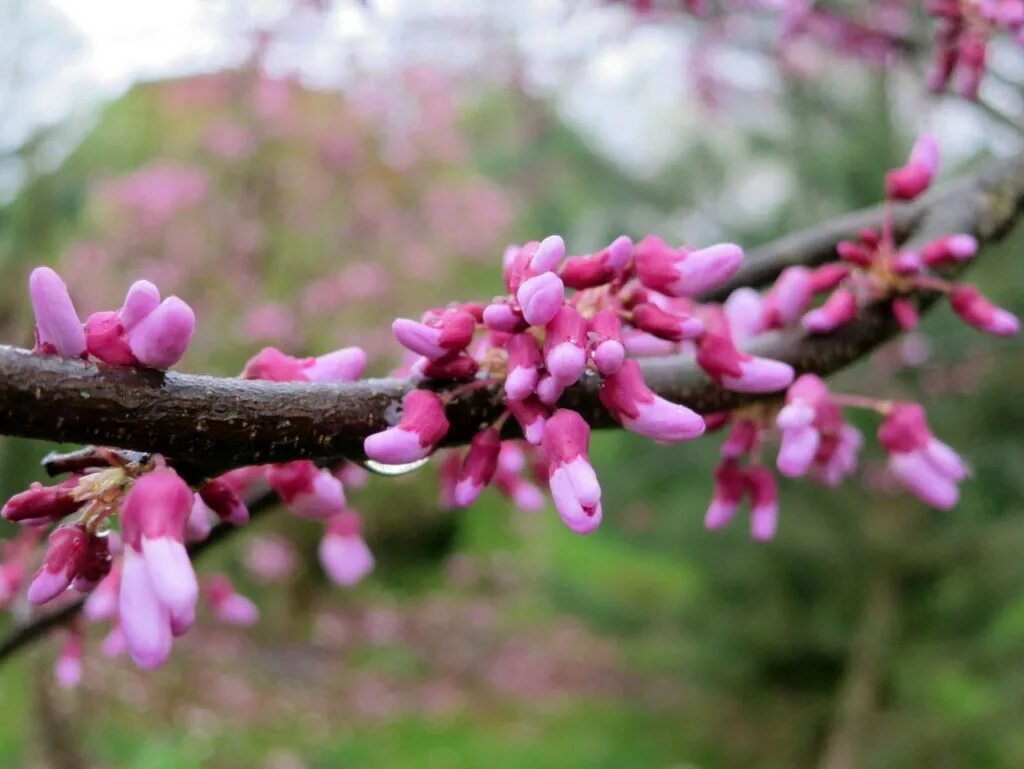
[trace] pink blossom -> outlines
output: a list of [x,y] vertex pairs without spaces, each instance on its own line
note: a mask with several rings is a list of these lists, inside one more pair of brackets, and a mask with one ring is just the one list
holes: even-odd
[[217,618],[224,623],[237,626],[247,627],[256,623],[259,618],[259,611],[256,605],[248,598],[238,593],[227,576],[223,574],[215,574],[206,580],[205,588],[206,596]]
[[358,515],[349,510],[337,514],[328,521],[326,533],[320,544],[319,555],[322,566],[334,582],[344,586],[351,586],[360,581],[374,569],[374,558],[361,534],[361,525]]
[[0,516],[11,522],[27,526],[45,526],[58,521],[72,514],[81,506],[81,502],[75,499],[73,492],[80,479],[76,476],[52,486],[45,486],[37,482],[32,483],[28,489],[11,497],[0,511]]
[[518,333],[512,335],[504,345],[508,355],[508,371],[504,386],[507,397],[513,400],[521,400],[532,394],[536,388],[539,377],[539,368],[542,362],[542,356],[536,340],[532,335],[525,333]]
[[80,632],[73,628],[69,633],[66,641],[62,646],[54,666],[54,675],[59,687],[66,689],[74,689],[81,683],[83,651],[84,643]]
[[852,291],[843,288],[839,288],[833,292],[821,307],[811,311],[804,315],[802,322],[805,329],[814,333],[828,333],[852,320],[856,315],[858,306],[856,297]]
[[783,389],[790,384],[794,375],[792,367],[782,362],[749,355],[738,350],[732,338],[724,312],[717,310],[708,312],[708,328],[698,341],[696,359],[701,368],[718,383],[734,391],[753,393],[772,392]]
[[695,297],[723,283],[737,270],[743,258],[742,248],[733,244],[725,243],[698,250],[683,248],[673,249],[657,236],[647,236],[634,247],[634,259],[639,279],[645,287],[667,295],[681,297]]
[[715,470],[715,483],[712,499],[705,515],[705,527],[711,530],[722,528],[731,521],[739,505],[743,500],[747,490],[746,475],[742,468],[733,459],[724,459]]
[[747,470],[747,482],[751,498],[751,534],[754,539],[760,541],[766,541],[772,539],[775,535],[778,523],[778,496],[776,482],[773,474],[767,468],[756,466]]
[[545,272],[529,278],[521,284],[516,293],[516,298],[521,308],[522,314],[526,321],[531,325],[544,326],[551,322],[561,307],[564,299],[564,286],[562,280],[552,272]]
[[205,484],[199,491],[199,495],[204,503],[222,520],[235,525],[243,525],[249,521],[249,512],[244,502],[238,495],[230,483],[222,479],[214,478]]
[[599,393],[600,401],[625,428],[633,432],[660,441],[675,442],[699,437],[704,431],[704,421],[700,416],[685,406],[668,401],[652,392],[644,383],[638,362],[628,359],[615,374],[605,377]]
[[1015,315],[991,303],[973,286],[962,284],[954,287],[949,295],[950,305],[959,317],[973,327],[986,333],[998,336],[1014,336],[1020,331],[1020,321]]
[[286,577],[294,570],[296,558],[294,550],[289,542],[281,537],[267,536],[262,536],[253,539],[248,550],[245,561],[247,567],[251,573],[261,580],[267,582],[277,581]]
[[566,525],[575,532],[585,534],[595,530],[601,522],[602,513],[600,501],[601,491],[596,476],[587,456],[589,447],[590,427],[577,412],[560,408],[548,419],[544,429],[542,448],[548,468],[549,486],[557,509]]
[[923,134],[914,145],[906,165],[888,172],[886,176],[885,184],[887,197],[893,200],[913,200],[921,194],[930,186],[939,166],[939,149],[936,139],[930,134]]
[[29,290],[36,321],[36,344],[33,352],[83,358],[86,354],[86,343],[84,330],[64,282],[55,271],[47,267],[36,267],[29,276]]
[[430,391],[417,389],[405,396],[402,416],[397,425],[367,437],[364,442],[364,450],[371,459],[387,464],[402,464],[416,461],[429,455],[448,432],[449,424],[444,412],[444,405],[438,396]]
[[751,288],[743,287],[732,292],[723,305],[723,309],[734,337],[739,342],[753,337],[765,330],[765,315],[763,299],[757,291]]
[[490,482],[496,472],[501,445],[500,433],[492,427],[480,431],[474,436],[461,468],[453,494],[454,503],[460,507],[467,507],[475,501]]
[[409,350],[432,359],[442,358],[450,353],[463,350],[471,343],[476,327],[476,322],[472,315],[460,309],[454,308],[435,314],[430,314],[421,322],[400,318],[393,321],[392,328],[397,340]]
[[560,387],[567,387],[578,381],[584,370],[587,358],[586,349],[587,323],[572,306],[562,305],[547,326],[544,344],[544,359],[549,374]]
[[804,267],[794,266],[783,271],[770,291],[766,294],[763,306],[765,328],[779,328],[789,325],[802,315],[810,304],[813,297],[813,289],[810,270]]
[[878,433],[878,438],[889,454],[889,468],[905,487],[929,505],[942,509],[949,509],[956,505],[959,495],[957,484],[966,477],[967,471],[963,462],[954,450],[934,437],[929,429],[923,409],[916,403],[899,403],[894,406],[880,427]]
[[627,236],[623,235],[616,239],[606,248],[594,254],[567,258],[558,273],[567,287],[580,290],[607,284],[622,274],[632,254],[633,244]]
[[41,604],[51,600],[65,591],[75,577],[85,554],[90,535],[80,526],[61,526],[54,530],[49,537],[47,550],[42,564],[30,583],[27,598],[31,604]]
[[310,460],[297,460],[291,462],[269,465],[266,469],[267,482],[293,513],[302,517],[314,519],[326,519],[344,510],[346,505],[345,493],[341,482],[328,470],[319,468]]
[[513,416],[517,421],[522,429],[524,438],[532,445],[540,445],[549,412],[537,398],[531,397],[520,401],[511,401],[506,404]]
[[921,257],[924,264],[930,267],[938,267],[953,263],[968,261],[977,253],[978,247],[977,239],[967,234],[955,234],[942,237],[932,241],[925,245],[921,251]]
[[622,341],[622,328],[620,320],[613,310],[607,309],[597,313],[591,318],[588,335],[590,356],[599,373],[604,376],[612,375],[620,369],[625,359],[626,353],[625,347]]
[[635,306],[632,311],[632,322],[635,327],[659,338],[671,341],[679,341],[696,339],[704,330],[703,322],[698,317],[673,312],[662,308],[651,302],[644,302]]

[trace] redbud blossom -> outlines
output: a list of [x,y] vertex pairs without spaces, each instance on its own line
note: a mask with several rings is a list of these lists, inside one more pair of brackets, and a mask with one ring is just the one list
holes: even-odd
[[76,629],[71,629],[65,642],[62,646],[54,665],[54,677],[60,687],[66,689],[72,689],[78,686],[81,681],[84,641],[80,632]]
[[606,248],[595,254],[566,258],[559,273],[565,285],[570,288],[581,290],[610,283],[623,272],[632,254],[633,245],[630,239],[623,235],[616,239]]
[[345,509],[346,501],[342,483],[328,470],[319,468],[309,460],[297,460],[292,462],[269,465],[266,469],[267,482],[293,513],[302,517],[313,519],[325,519]]
[[141,365],[153,368],[166,369],[178,362],[184,356],[195,329],[195,316],[190,306],[175,295],[166,299],[127,332],[128,344],[134,356]]
[[743,258],[743,253],[739,246],[727,243],[714,245],[700,250],[683,248],[673,249],[657,236],[647,236],[634,247],[634,259],[639,279],[645,287],[670,296],[685,297],[695,297],[719,285],[731,276],[738,268]]
[[541,326],[548,325],[562,306],[564,298],[564,286],[562,280],[552,272],[546,272],[528,279],[521,285],[516,294],[523,316],[530,325]]
[[675,442],[699,437],[704,431],[704,421],[699,415],[685,406],[665,400],[649,389],[644,383],[638,362],[627,359],[616,373],[604,378],[599,394],[602,403],[625,428],[635,433],[660,441]]
[[692,340],[698,337],[704,330],[704,325],[699,318],[674,313],[664,309],[650,302],[645,302],[635,306],[632,311],[632,321],[634,326],[659,338],[674,341]]
[[878,430],[878,438],[889,454],[889,467],[893,474],[913,493],[929,505],[942,509],[951,509],[956,503],[959,497],[957,484],[968,475],[964,463],[954,450],[934,437],[929,429],[922,406],[911,403],[899,403],[894,406]]
[[588,458],[590,427],[577,412],[560,408],[547,422],[544,429],[542,448],[548,468],[548,482],[556,508],[567,526],[577,533],[586,534],[596,529],[601,522],[602,512],[600,501],[601,491],[597,478]]
[[193,493],[172,469],[160,467],[137,479],[124,502],[121,515],[124,543],[119,602],[119,615],[127,646],[135,662],[145,668],[160,666],[170,652],[172,635],[182,635],[193,624],[198,593],[198,584],[183,542],[185,525],[192,508]]
[[460,309],[450,309],[437,314],[430,314],[421,322],[400,318],[393,321],[392,328],[396,339],[409,350],[432,359],[442,358],[450,353],[463,350],[471,343],[476,327],[476,321],[470,313]]
[[506,404],[513,416],[518,422],[527,442],[533,445],[541,445],[543,433],[549,412],[537,398],[530,397],[521,401],[511,401]]
[[590,343],[590,356],[600,374],[606,376],[616,373],[621,367],[625,359],[626,353],[625,347],[622,341],[622,333],[621,322],[613,310],[608,309],[598,312],[590,321],[590,329],[588,333],[588,339]]
[[973,286],[962,284],[954,287],[949,295],[950,306],[966,323],[983,332],[998,336],[1012,336],[1018,333],[1020,326],[1020,321],[1015,315],[992,304]]
[[936,139],[930,134],[923,134],[914,145],[906,165],[888,172],[885,179],[886,197],[895,200],[914,200],[930,186],[939,166],[939,149]]
[[47,267],[37,267],[29,276],[29,290],[36,320],[36,343],[34,351],[38,353],[60,355],[66,357],[86,357],[85,333],[68,291],[67,286],[55,271]]
[[744,287],[732,292],[722,306],[734,338],[738,341],[746,340],[755,336],[765,330],[765,322],[764,301],[759,293],[752,288]]
[[252,626],[259,620],[259,610],[251,600],[237,592],[228,577],[223,574],[216,574],[206,579],[205,588],[206,597],[218,620],[227,624],[244,627]]
[[582,318],[575,308],[569,305],[562,305],[547,326],[544,344],[544,357],[547,370],[556,383],[563,388],[571,385],[578,381],[584,370],[587,358],[586,349],[587,322]]
[[765,541],[772,539],[775,535],[778,522],[778,496],[776,483],[774,475],[766,468],[761,466],[757,466],[747,469],[747,481],[751,499],[751,534],[754,540]]
[[45,486],[37,482],[32,483],[28,489],[11,497],[0,511],[0,516],[11,522],[27,526],[45,526],[58,521],[72,514],[81,506],[81,502],[75,499],[73,492],[80,480],[77,476],[52,486]]
[[743,469],[733,459],[724,459],[715,470],[715,480],[713,496],[705,515],[705,527],[712,530],[722,528],[730,522],[747,491],[746,475]]
[[31,604],[41,604],[51,600],[65,591],[77,574],[79,566],[86,552],[90,536],[82,526],[60,526],[50,534],[47,549],[41,566],[34,577],[29,587],[27,597]]
[[508,371],[504,386],[506,395],[512,400],[521,400],[534,393],[539,377],[539,368],[542,362],[542,355],[536,339],[528,333],[518,333],[512,335],[504,345],[508,355]]
[[789,325],[804,313],[812,301],[813,291],[811,271],[803,267],[795,266],[788,268],[782,272],[772,288],[765,296],[763,307],[765,328],[779,328]]
[[367,437],[364,442],[364,449],[368,457],[384,464],[405,464],[427,457],[448,432],[449,424],[444,412],[444,405],[437,395],[429,391],[417,389],[412,391],[405,397],[402,415],[397,425]]
[[474,436],[459,473],[453,494],[453,502],[460,507],[467,507],[475,501],[490,482],[496,472],[501,445],[500,433],[494,428],[490,427],[479,432]]
[[969,260],[978,252],[978,242],[973,236],[965,234],[956,234],[939,238],[926,244],[921,251],[921,257],[924,264],[930,267],[938,267],[957,262],[963,262]]
[[822,306],[807,313],[803,318],[802,323],[805,329],[814,333],[828,333],[853,319],[856,315],[858,307],[855,293],[842,287],[833,292]]
[[783,362],[752,356],[738,350],[731,336],[726,317],[721,310],[708,311],[708,328],[698,341],[697,362],[716,382],[734,391],[751,393],[772,392],[783,389],[792,381],[794,374],[792,367]]
[[813,293],[817,294],[831,291],[850,275],[850,266],[841,263],[833,262],[821,266],[812,271],[810,276],[811,282],[811,286]]
[[319,549],[319,556],[321,564],[332,580],[339,585],[348,586],[354,585],[370,573],[374,567],[374,558],[361,534],[361,524],[358,516],[354,511],[346,510],[334,516],[328,521],[326,534],[321,541]]
[[215,478],[200,489],[199,495],[204,503],[222,520],[235,525],[243,525],[249,521],[249,511],[245,504],[232,487],[228,481]]

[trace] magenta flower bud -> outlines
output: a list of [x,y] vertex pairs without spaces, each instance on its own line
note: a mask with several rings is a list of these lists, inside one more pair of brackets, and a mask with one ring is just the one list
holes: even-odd
[[66,357],[85,357],[87,348],[84,330],[64,282],[55,271],[47,267],[36,267],[29,276],[29,290],[36,320],[36,343],[34,351],[38,353],[59,355]]
[[598,527],[602,518],[600,486],[588,459],[590,428],[577,412],[560,408],[547,422],[544,429],[542,448],[548,468],[549,485],[556,508],[567,526],[578,534],[590,533]]
[[551,272],[546,272],[530,278],[523,282],[516,293],[516,297],[522,311],[523,316],[530,325],[539,326],[546,326],[555,317],[562,305],[564,298],[564,286],[561,279],[555,274]]
[[723,442],[720,452],[721,457],[727,459],[737,459],[749,453],[757,441],[760,431],[758,424],[752,420],[742,419],[736,421],[728,438]]
[[529,269],[535,274],[555,271],[565,256],[565,243],[560,235],[550,235],[538,244],[529,261]]
[[828,263],[817,268],[811,272],[811,287],[814,294],[824,293],[831,291],[850,275],[850,266],[839,263]]
[[921,252],[921,257],[924,264],[930,267],[938,267],[953,263],[966,261],[970,259],[977,253],[978,245],[976,238],[967,234],[956,234],[939,238],[926,244]]
[[902,276],[910,276],[920,274],[923,265],[921,254],[913,250],[905,250],[898,253],[892,264],[893,271]]
[[121,309],[117,314],[120,322],[126,331],[132,329],[159,306],[161,298],[158,288],[151,282],[144,280],[135,282],[129,289]]
[[705,427],[703,419],[696,413],[683,405],[670,402],[656,395],[644,383],[638,362],[627,359],[618,372],[605,378],[599,392],[600,400],[618,422],[630,431],[659,441],[674,442],[696,438],[703,434]]
[[980,86],[986,70],[987,48],[987,33],[973,31],[969,29],[960,37],[959,63],[957,86],[958,93],[966,99],[973,101],[977,100]]
[[117,614],[118,602],[118,595],[120,583],[120,567],[115,567],[103,578],[92,592],[87,597],[83,606],[83,614],[90,623],[114,618]]
[[586,366],[586,347],[587,323],[571,305],[561,305],[547,327],[544,343],[544,360],[549,373],[556,383],[564,389],[578,381]]
[[751,497],[751,533],[753,538],[758,541],[767,541],[774,537],[777,529],[779,508],[776,482],[774,476],[767,468],[756,466],[747,470],[747,481]]
[[334,351],[305,361],[303,371],[307,379],[314,382],[350,382],[358,380],[362,375],[367,363],[367,354],[361,347],[353,346]]
[[542,440],[545,425],[550,412],[544,406],[537,398],[532,397],[519,401],[510,401],[506,405],[519,424],[526,441],[532,445],[540,445]]
[[303,362],[273,347],[266,347],[261,350],[246,363],[239,378],[249,380],[286,381],[300,381],[306,379]]
[[804,267],[794,266],[783,271],[772,288],[765,297],[763,305],[764,321],[767,328],[778,328],[786,326],[793,322],[805,312],[813,298],[811,271]]
[[614,374],[621,368],[626,356],[626,351],[622,339],[622,329],[620,320],[613,310],[607,309],[599,312],[591,318],[588,338],[590,345],[590,356],[600,374],[604,376]]
[[82,526],[60,526],[51,533],[43,562],[29,586],[27,597],[29,603],[38,605],[49,601],[61,594],[69,587],[76,574],[87,547],[88,535]]
[[243,525],[249,521],[249,511],[246,505],[228,482],[215,478],[207,483],[199,492],[200,499],[222,520],[235,525]]
[[723,310],[727,318],[729,326],[733,333],[734,339],[741,340],[752,338],[766,329],[764,302],[758,292],[752,288],[742,287],[732,292],[723,305]]
[[874,261],[874,254],[873,250],[860,243],[849,241],[840,241],[837,245],[837,252],[842,260],[851,264],[861,267],[870,267]]
[[731,337],[723,313],[712,317],[708,330],[698,341],[697,364],[718,383],[734,391],[752,393],[772,392],[783,389],[792,382],[794,375],[792,367],[782,362],[751,356],[738,350]]
[[535,513],[543,509],[546,503],[546,499],[542,491],[535,485],[514,474],[508,473],[499,469],[493,480],[493,485],[503,494],[510,499],[521,510],[528,513]]
[[926,503],[940,509],[950,509],[957,503],[959,494],[957,486],[967,475],[966,467],[956,452],[933,436],[927,424],[924,411],[918,404],[901,403],[895,405],[878,430],[878,438],[889,454],[889,468],[905,487]]
[[394,321],[392,328],[396,338],[402,345],[416,353],[432,359],[442,358],[450,353],[462,351],[470,344],[476,329],[476,321],[472,314],[460,309],[446,310],[438,315],[430,315],[423,323],[401,318]]
[[828,333],[853,319],[856,315],[858,307],[856,297],[853,292],[846,289],[841,288],[834,291],[822,306],[804,315],[802,322],[805,329],[814,333]]
[[743,258],[742,248],[733,244],[720,244],[698,250],[670,248],[657,236],[647,236],[634,247],[634,258],[639,279],[643,286],[667,295],[681,297],[695,297],[723,283],[737,270]]
[[632,313],[632,322],[635,327],[659,338],[671,341],[683,341],[697,338],[705,330],[702,321],[696,317],[682,315],[667,311],[650,302],[646,302],[634,306]]
[[813,467],[810,472],[818,481],[827,486],[836,486],[856,469],[860,449],[863,443],[863,437],[857,429],[848,424],[842,424],[837,437],[823,440]]
[[536,390],[536,395],[540,402],[548,406],[554,406],[564,394],[566,387],[551,375],[545,375],[539,381]]
[[107,311],[90,314],[85,326],[86,340],[88,352],[94,357],[108,364],[122,366],[134,365],[137,361],[128,344],[126,332],[116,312]]
[[323,568],[334,582],[343,586],[350,586],[359,582],[373,570],[375,561],[373,555],[361,534],[361,525],[358,515],[349,509],[329,519],[326,533],[320,544],[319,557]]
[[483,323],[491,331],[507,333],[515,333],[526,329],[529,325],[518,310],[511,304],[506,301],[497,301],[486,306],[483,311]]
[[364,449],[368,457],[384,464],[406,464],[427,457],[448,432],[449,423],[445,415],[444,404],[434,392],[416,389],[405,396],[403,412],[398,424],[381,432],[368,436],[364,442]]
[[519,333],[511,335],[505,345],[508,356],[508,372],[504,387],[507,397],[513,400],[521,400],[532,394],[536,387],[539,376],[539,368],[542,362],[542,356],[536,340],[532,335],[525,333]]
[[112,565],[112,554],[110,542],[110,536],[116,537],[118,535],[101,535],[89,534],[86,538],[84,550],[78,564],[72,585],[75,590],[86,593],[92,591],[110,572]]
[[228,577],[223,574],[217,574],[210,577],[206,582],[206,597],[218,620],[226,624],[243,627],[247,627],[256,623],[259,618],[259,610],[251,600],[237,592]]
[[889,199],[910,201],[916,198],[930,186],[939,167],[939,150],[937,142],[932,134],[924,134],[916,141],[906,165],[888,172],[885,179],[886,195]]
[[68,638],[62,646],[54,665],[54,676],[57,683],[62,689],[75,689],[81,683],[83,652],[83,640],[80,632],[72,629],[69,634]]
[[813,463],[819,447],[821,437],[819,432],[811,426],[798,426],[782,430],[782,434],[777,462],[778,469],[784,476],[793,478],[805,475]]
[[292,462],[269,465],[266,470],[267,482],[293,513],[302,517],[313,519],[325,519],[345,509],[346,501],[342,483],[327,470],[322,470],[309,460],[297,460]]
[[44,486],[37,482],[32,483],[28,489],[11,497],[0,512],[0,516],[11,522],[29,526],[41,526],[57,522],[78,510],[82,504],[74,498],[73,493],[80,479],[76,476],[53,486]]
[[453,494],[454,503],[460,507],[467,507],[475,501],[492,479],[497,469],[499,454],[501,450],[501,440],[498,431],[492,427],[479,432],[474,436],[461,468]]
[[742,501],[747,492],[746,474],[734,460],[722,460],[715,471],[715,482],[713,496],[705,515],[705,527],[710,530],[715,530],[723,527],[729,523],[735,514],[737,508]]
[[580,290],[608,284],[621,275],[627,265],[632,254],[633,243],[627,236],[620,236],[607,247],[598,253],[584,256],[571,257],[565,261],[559,273],[565,285],[576,290]]
[[902,329],[906,331],[912,331],[917,327],[919,320],[919,314],[917,309],[913,302],[908,299],[898,297],[891,300],[891,308],[894,316]]
[[133,354],[141,365],[159,369],[166,369],[178,362],[184,356],[195,329],[195,316],[190,306],[177,297],[172,296],[165,300],[155,309],[128,331],[128,342]]
[[998,336],[1012,336],[1018,333],[1020,329],[1019,319],[1011,313],[992,304],[975,287],[965,284],[954,286],[949,296],[950,305],[960,318],[973,327],[986,333]]
[[418,368],[419,373],[426,378],[442,380],[468,380],[474,378],[479,368],[479,364],[474,358],[463,352],[456,352],[437,359],[422,359],[424,362]]

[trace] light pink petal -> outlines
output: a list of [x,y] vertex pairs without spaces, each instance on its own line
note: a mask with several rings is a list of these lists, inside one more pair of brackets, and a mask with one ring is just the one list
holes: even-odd
[[367,363],[367,355],[362,348],[354,346],[341,349],[317,357],[312,366],[306,367],[305,372],[310,381],[323,382],[351,382],[359,379],[362,375]]
[[564,387],[571,385],[578,381],[585,368],[586,362],[586,354],[583,348],[571,342],[562,342],[552,347],[545,356],[545,360],[549,373],[558,383]]
[[341,536],[329,534],[322,539],[319,548],[319,556],[322,566],[335,583],[345,586],[355,585],[374,569],[374,556],[361,536]]
[[126,646],[137,664],[145,668],[155,668],[162,664],[170,653],[172,641],[169,612],[165,604],[161,601],[152,584],[146,564],[141,555],[129,546],[125,551],[121,584],[119,616]]
[[531,367],[517,366],[509,372],[505,382],[504,388],[508,397],[513,400],[522,400],[533,393],[538,381],[538,369]]
[[537,326],[545,326],[555,317],[564,300],[564,284],[558,276],[551,272],[546,272],[524,281],[517,291],[517,298],[523,313],[524,317],[529,324]]
[[727,280],[739,267],[743,259],[743,250],[735,244],[724,243],[691,252],[676,264],[682,280],[678,283],[678,295],[694,297],[706,292]]
[[198,597],[198,587],[196,577],[186,549],[182,542],[170,537],[151,537],[142,536],[141,541],[142,553],[155,593],[168,608],[171,614],[178,614],[194,608]]
[[530,261],[530,269],[538,273],[551,272],[556,268],[565,256],[565,243],[560,235],[551,235],[541,241]]
[[69,357],[82,357],[86,351],[86,339],[84,330],[64,282],[55,271],[47,267],[38,267],[32,271],[29,280],[29,291],[36,318],[36,324],[40,343],[52,345],[58,355]]
[[738,506],[738,503],[722,500],[715,498],[711,502],[705,515],[704,523],[706,528],[710,530],[714,530],[722,528],[732,520]]
[[392,330],[398,342],[408,349],[420,355],[433,359],[442,358],[448,351],[440,346],[441,330],[410,319],[398,318],[392,323]]
[[672,442],[695,439],[705,432],[705,423],[701,416],[684,405],[673,403],[655,395],[653,402],[640,402],[636,404],[637,418],[623,418],[623,424],[630,431],[659,441]]
[[215,609],[216,616],[220,621],[236,626],[247,627],[256,623],[259,618],[259,611],[257,607],[250,599],[237,593],[233,593],[221,601]]
[[793,478],[805,475],[813,462],[820,443],[820,435],[817,430],[809,426],[790,428],[783,430],[777,462],[778,469],[785,476]]
[[767,503],[754,506],[751,512],[751,532],[752,538],[758,541],[767,541],[774,537],[777,529],[779,509],[777,503]]
[[364,450],[368,457],[376,461],[386,464],[405,464],[422,459],[429,455],[433,446],[421,446],[417,433],[394,427],[369,436],[364,440]]
[[923,452],[915,451],[890,454],[889,466],[893,473],[910,491],[927,504],[940,509],[947,510],[955,506],[958,500],[958,490],[956,484],[934,467]]
[[297,494],[288,504],[289,509],[294,513],[305,518],[318,519],[324,519],[346,510],[346,501],[343,484],[326,469],[314,477],[312,488],[308,492]]
[[159,306],[161,299],[159,290],[154,284],[146,280],[141,280],[136,282],[130,287],[123,305],[118,315],[119,320],[126,331],[132,329],[143,319],[151,313]]
[[788,364],[782,362],[764,358],[755,357],[740,363],[742,373],[741,377],[732,377],[727,375],[722,378],[723,383],[727,388],[737,392],[752,393],[774,392],[784,389],[792,382],[795,375],[794,369]]
[[189,305],[177,297],[172,296],[165,300],[154,310],[137,324],[128,334],[129,345],[134,355],[142,365],[159,369],[166,369],[178,362],[184,356],[195,329],[195,315]]

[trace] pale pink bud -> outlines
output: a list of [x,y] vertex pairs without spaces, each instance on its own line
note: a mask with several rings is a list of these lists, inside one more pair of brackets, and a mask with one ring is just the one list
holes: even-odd
[[131,547],[127,547],[124,552],[119,602],[119,617],[125,643],[132,657],[139,666],[146,668],[156,668],[166,660],[171,650],[172,639],[170,611],[156,591],[143,555]]
[[80,631],[72,630],[62,647],[54,666],[54,673],[55,679],[60,687],[66,689],[74,689],[80,684],[82,675],[83,641]]
[[804,267],[794,266],[783,271],[772,288],[765,297],[763,309],[766,326],[770,328],[783,327],[795,321],[809,306],[813,297],[813,290],[810,270]]
[[766,468],[758,466],[750,468],[747,472],[747,480],[751,497],[751,533],[754,540],[765,541],[772,539],[775,535],[778,522],[778,498],[776,482],[773,474]]
[[159,306],[161,298],[158,288],[152,283],[146,280],[141,280],[135,282],[129,289],[121,309],[117,314],[120,322],[126,331],[132,329]]
[[563,259],[565,255],[565,243],[560,235],[550,235],[538,244],[529,261],[529,269],[536,274],[554,271]]
[[429,317],[423,322],[400,318],[393,322],[392,328],[396,338],[402,345],[416,353],[432,359],[442,358],[450,353],[463,350],[471,343],[476,327],[476,321],[470,313],[458,309],[454,309]]
[[542,356],[536,340],[532,335],[525,333],[519,333],[511,335],[505,345],[508,356],[508,372],[504,387],[507,396],[514,400],[520,400],[529,396],[535,390],[539,375],[539,367],[542,362]]
[[644,383],[638,362],[628,359],[615,374],[605,377],[599,393],[600,401],[625,428],[635,433],[661,441],[673,442],[695,438],[703,434],[705,428],[703,418],[685,406],[668,401],[655,394]]
[[644,286],[667,295],[695,297],[723,283],[737,270],[743,258],[742,248],[733,244],[718,244],[701,250],[673,249],[657,236],[647,236],[634,247],[634,258],[639,279]]
[[613,310],[607,309],[599,312],[591,319],[588,337],[590,344],[590,356],[599,372],[605,376],[616,373],[621,367],[625,359],[626,353],[625,347],[622,341],[621,322]]
[[751,393],[772,392],[786,388],[793,380],[794,370],[786,363],[748,355],[739,351],[732,340],[724,315],[719,315],[709,327],[705,334],[698,340],[697,361],[701,368],[718,383],[734,391]]
[[103,578],[92,592],[87,597],[83,607],[83,614],[88,621],[93,622],[114,618],[117,614],[118,602],[118,594],[120,583],[120,567],[115,567]]
[[544,344],[544,357],[547,370],[556,383],[562,387],[567,387],[578,381],[586,366],[586,345],[587,323],[571,305],[561,305],[547,326]]
[[303,370],[307,379],[314,382],[351,382],[359,379],[365,369],[367,361],[366,351],[359,347],[354,346],[344,348],[307,360],[304,365]]
[[87,349],[84,330],[64,282],[55,271],[47,267],[36,267],[29,276],[29,290],[36,320],[36,341],[35,352],[60,355],[66,357],[84,357]]
[[319,553],[321,564],[327,573],[335,583],[345,586],[351,586],[360,581],[374,569],[374,558],[361,534],[361,525],[357,514],[351,511],[344,511],[329,520],[326,533],[320,544]]
[[1019,319],[1011,313],[992,304],[973,286],[962,284],[954,287],[949,296],[950,305],[959,317],[973,327],[986,333],[998,336],[1012,336],[1018,333],[1020,326]]
[[732,460],[723,460],[715,470],[715,480],[713,496],[705,515],[705,527],[711,530],[722,528],[730,522],[747,491],[746,477],[744,471]]
[[206,583],[207,598],[218,620],[227,624],[244,627],[252,626],[259,620],[259,611],[256,605],[248,598],[238,593],[234,588],[229,578],[223,574],[216,574],[209,578]]
[[519,424],[525,438],[527,442],[533,445],[541,445],[545,424],[550,412],[544,406],[537,398],[531,397],[520,401],[510,401],[506,405]]
[[803,318],[802,323],[805,329],[814,333],[828,333],[853,319],[856,315],[858,309],[856,296],[849,290],[841,288],[834,291],[822,306],[806,314]]
[[726,459],[738,459],[751,451],[758,439],[760,432],[758,424],[751,420],[741,419],[734,422],[732,431],[727,439],[723,442],[720,452],[721,456]]
[[429,455],[448,432],[449,424],[444,412],[444,405],[437,395],[429,391],[416,389],[412,391],[405,397],[402,415],[397,425],[367,437],[364,442],[364,450],[369,458],[387,464],[403,464],[417,461]]
[[519,310],[506,300],[496,300],[483,309],[482,319],[485,326],[492,331],[506,333],[513,333],[524,330],[529,326]]
[[917,326],[919,321],[919,315],[915,305],[910,299],[897,297],[891,301],[891,306],[893,314],[902,329],[906,331],[914,330]]
[[166,369],[178,362],[184,356],[195,329],[195,316],[190,306],[177,297],[173,296],[165,300],[128,332],[128,341],[133,354],[140,364],[151,368]]
[[479,432],[474,436],[461,468],[453,494],[454,503],[460,507],[467,507],[475,501],[490,482],[496,472],[501,444],[500,434],[492,427]]
[[889,453],[889,467],[893,474],[913,493],[929,505],[942,509],[950,509],[957,503],[959,494],[957,484],[967,475],[965,465],[956,453],[948,446],[935,438],[928,427],[923,409],[918,404],[900,403],[895,406],[880,427],[878,433],[879,440]]
[[601,522],[602,513],[600,501],[601,489],[587,456],[589,447],[590,428],[578,413],[567,409],[560,409],[548,420],[544,430],[542,448],[548,467],[549,485],[556,508],[567,526],[577,533],[584,534],[593,531]]
[[309,460],[297,460],[290,462],[271,465],[267,467],[266,476],[268,483],[292,512],[299,516],[314,519],[325,519],[345,509],[346,501],[342,483],[327,470],[322,470]]
[[732,292],[722,306],[728,321],[729,326],[737,340],[744,340],[755,336],[765,330],[763,301],[759,293],[752,288],[744,287]]
[[80,563],[85,553],[89,536],[81,526],[61,526],[51,533],[43,562],[29,586],[27,597],[31,604],[41,604],[51,600],[61,594],[69,587],[77,572]]
[[248,508],[229,483],[220,479],[212,479],[199,492],[202,501],[222,520],[235,525],[242,525],[248,522],[249,518]]
[[523,282],[516,293],[516,297],[522,311],[523,316],[530,325],[545,326],[556,316],[564,300],[564,286],[561,279],[552,272],[546,272],[530,278]]

